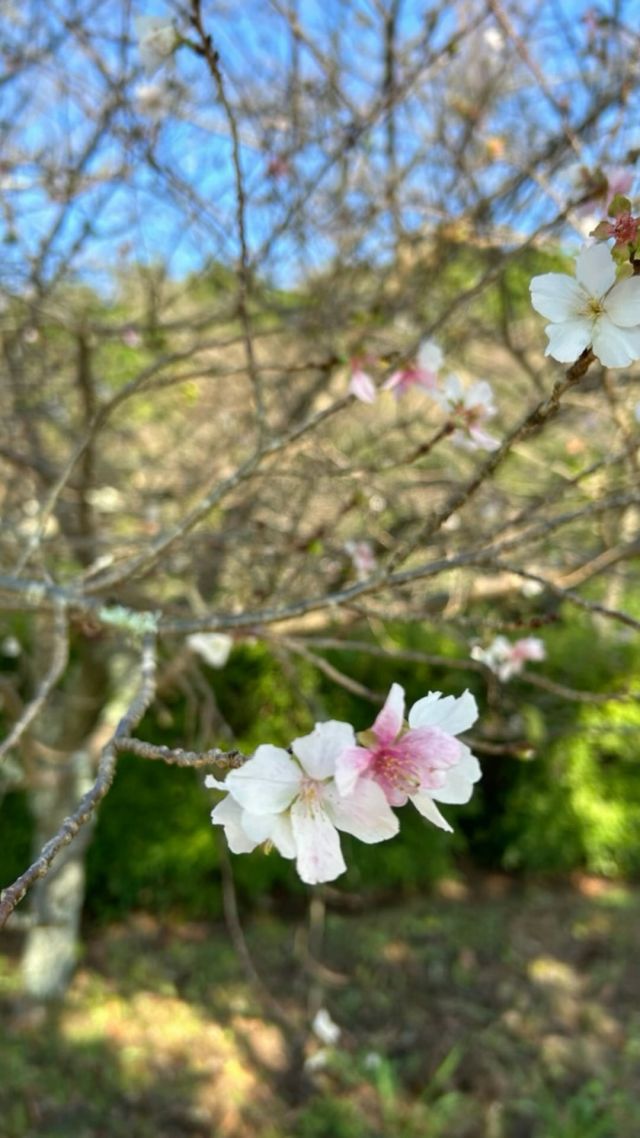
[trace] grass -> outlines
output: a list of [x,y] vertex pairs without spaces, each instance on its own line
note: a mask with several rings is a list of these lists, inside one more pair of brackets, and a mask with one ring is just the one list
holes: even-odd
[[612,1138],[640,1132],[640,1011],[640,976],[636,964],[640,922],[640,891],[585,880],[573,888],[519,888],[504,878],[469,884],[445,883],[438,895],[393,908],[348,914],[330,911],[325,923],[322,962],[311,961],[300,926],[267,914],[253,919],[245,930],[253,956],[284,1012],[303,1027],[320,1004],[343,1029],[337,1047],[325,1047],[307,1030],[302,1055],[264,1011],[256,992],[246,983],[223,927],[197,923],[162,924],[142,914],[87,935],[84,956],[64,1005],[46,1010],[27,1006],[19,995],[17,934],[5,934],[0,955],[0,1111],[2,1138],[219,1138]]

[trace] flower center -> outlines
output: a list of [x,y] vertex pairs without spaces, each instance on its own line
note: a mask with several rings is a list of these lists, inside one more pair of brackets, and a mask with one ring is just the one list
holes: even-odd
[[586,308],[586,314],[593,319],[599,317],[604,311],[604,307],[602,302],[599,298],[593,297],[589,297]]
[[376,756],[374,764],[375,775],[380,781],[392,786],[402,793],[409,795],[416,793],[420,787],[420,777],[417,770],[407,761],[406,757],[402,757],[392,751],[381,751]]

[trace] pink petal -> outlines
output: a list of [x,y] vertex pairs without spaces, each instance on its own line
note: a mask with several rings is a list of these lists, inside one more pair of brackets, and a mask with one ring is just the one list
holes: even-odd
[[335,781],[338,791],[342,795],[348,795],[352,793],[360,777],[366,773],[373,759],[373,752],[364,748],[355,746],[346,748],[336,759],[335,770]]
[[377,393],[375,385],[371,377],[364,371],[358,369],[353,371],[349,382],[348,391],[358,399],[363,402],[370,404],[374,403],[376,399]]
[[382,746],[391,744],[398,736],[403,725],[404,717],[405,696],[403,688],[395,682],[391,688],[384,705],[374,722],[372,730]]

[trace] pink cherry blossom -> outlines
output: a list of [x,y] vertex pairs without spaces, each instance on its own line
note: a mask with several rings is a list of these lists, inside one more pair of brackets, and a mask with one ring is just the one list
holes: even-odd
[[433,341],[424,341],[419,350],[415,364],[400,369],[394,372],[383,385],[383,389],[392,391],[396,399],[405,394],[415,386],[432,392],[437,386],[438,371],[442,364],[443,354],[438,345]]
[[537,637],[528,637],[512,642],[502,635],[497,635],[486,650],[476,644],[472,649],[471,654],[472,658],[483,663],[494,672],[501,681],[505,682],[521,672],[526,662],[541,662],[547,657],[544,642]]
[[293,740],[291,753],[271,745],[259,746],[253,757],[241,767],[228,773],[223,783],[208,775],[204,785],[229,792],[228,796],[212,810],[212,823],[224,826],[228,843],[233,852],[249,852],[264,842],[272,843],[284,858],[296,859],[297,872],[305,883],[314,884],[334,879],[346,870],[338,832],[344,831],[367,843],[375,843],[393,837],[398,831],[398,822],[380,788],[370,780],[365,780],[348,794],[339,793],[334,777],[337,756],[355,743],[353,728],[344,722],[331,721],[316,725],[312,734]]
[[374,381],[368,373],[364,370],[363,361],[356,359],[351,361],[351,375],[348,387],[348,392],[353,395],[362,402],[371,404],[375,402],[377,395],[377,391]]
[[393,684],[384,706],[369,731],[360,736],[362,745],[346,747],[336,762],[336,784],[341,793],[348,794],[364,783],[372,781],[380,786],[391,806],[403,806],[410,800],[423,815],[443,829],[452,829],[434,805],[434,799],[446,802],[466,802],[470,796],[472,784],[480,777],[479,765],[467,747],[456,738],[457,733],[467,729],[477,718],[477,705],[468,690],[458,700],[452,697],[442,700],[440,692],[430,693],[414,705],[409,714],[409,727],[404,722],[405,695],[401,685]]
[[482,425],[485,420],[494,416],[496,410],[493,400],[493,393],[489,384],[482,380],[473,383],[465,390],[458,376],[451,374],[444,381],[441,390],[434,393],[433,398],[449,416],[456,427],[451,440],[470,449],[485,449],[491,451],[499,448],[499,440],[485,431]]

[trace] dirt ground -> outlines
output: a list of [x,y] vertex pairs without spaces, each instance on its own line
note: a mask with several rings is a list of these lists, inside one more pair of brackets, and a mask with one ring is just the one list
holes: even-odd
[[[263,914],[246,920],[245,933],[251,957],[269,991],[248,982],[224,925],[160,922],[141,914],[123,924],[88,930],[81,962],[64,1006],[46,1010],[25,1005],[18,992],[19,933],[6,933],[0,944],[0,1134],[5,1138],[332,1138],[628,1138],[640,1132],[640,890],[585,878],[564,885],[519,885],[505,878],[445,882],[435,895],[349,912],[315,903],[311,923]],[[319,1008],[326,1008],[341,1034],[332,1045],[318,1038],[310,1023]]]

